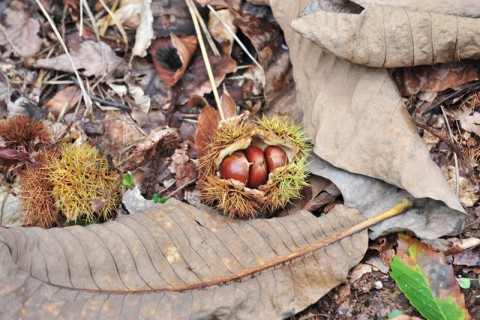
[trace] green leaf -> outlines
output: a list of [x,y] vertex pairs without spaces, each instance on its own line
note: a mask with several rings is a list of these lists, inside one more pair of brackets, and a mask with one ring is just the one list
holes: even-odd
[[457,279],[458,282],[460,287],[464,289],[469,289],[471,285],[471,280],[467,278],[461,278]]
[[391,311],[388,316],[388,319],[393,319],[400,315],[404,315],[404,312],[400,310],[396,309],[395,309]]
[[453,300],[452,296],[448,296],[447,300],[442,300],[434,296],[432,291],[429,286],[429,283],[418,264],[412,269],[399,258],[398,257],[394,257],[390,265],[393,270],[389,273],[396,282],[400,289],[406,296],[413,306],[428,320],[461,320],[466,319],[466,311],[461,309]]
[[128,189],[132,188],[133,184],[133,178],[131,172],[126,172],[128,173],[124,174],[122,184],[128,188]]
[[153,199],[154,203],[160,203],[162,204],[166,202],[169,198],[170,197],[161,197],[156,193],[155,192],[152,196],[152,201]]

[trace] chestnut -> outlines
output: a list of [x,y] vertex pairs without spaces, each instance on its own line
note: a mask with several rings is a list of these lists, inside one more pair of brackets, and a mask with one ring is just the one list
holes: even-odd
[[245,155],[242,151],[237,151],[224,158],[220,166],[220,175],[222,179],[234,179],[239,181],[245,184],[247,184],[249,176],[249,163]]
[[255,146],[251,146],[244,151],[247,159],[250,164],[249,177],[247,187],[252,188],[256,188],[260,185],[264,184],[267,180],[267,166],[266,164],[263,150],[260,148]]
[[268,172],[269,173],[276,169],[276,168],[281,167],[287,164],[288,159],[287,158],[286,152],[281,148],[277,146],[269,146],[265,148],[264,152],[267,166]]

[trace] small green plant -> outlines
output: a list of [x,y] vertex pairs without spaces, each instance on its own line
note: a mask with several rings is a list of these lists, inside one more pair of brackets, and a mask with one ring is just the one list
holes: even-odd
[[169,198],[170,197],[161,197],[156,193],[155,192],[152,196],[152,201],[153,199],[154,203],[160,203],[162,204],[166,202]]
[[462,289],[469,289],[471,287],[471,283],[472,281],[476,281],[480,283],[480,278],[463,278],[459,277],[461,278],[457,278],[459,285]]
[[388,316],[388,319],[393,319],[397,317],[397,316],[404,315],[404,312],[400,310],[396,309],[395,309],[391,311]]
[[133,185],[133,179],[132,175],[130,171],[129,171],[123,175],[122,183],[126,188],[131,189]]

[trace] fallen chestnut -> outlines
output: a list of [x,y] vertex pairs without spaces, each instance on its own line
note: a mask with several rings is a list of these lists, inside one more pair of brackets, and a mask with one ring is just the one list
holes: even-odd
[[[221,123],[213,134],[209,132],[209,142],[199,149],[200,156],[199,161],[200,174],[198,184],[201,198],[204,203],[214,207],[227,216],[234,218],[251,218],[273,212],[286,206],[294,199],[302,197],[302,187],[308,185],[308,177],[307,162],[310,145],[302,127],[295,124],[291,118],[284,116],[263,117],[250,121],[246,116],[237,116]],[[263,153],[256,147],[269,146]]]
[[219,169],[221,178],[226,179],[234,179],[243,183],[246,184],[248,183],[249,173],[249,164],[247,159],[245,155],[242,151],[237,151],[226,157],[221,164]]
[[252,188],[256,188],[260,185],[264,184],[267,180],[267,166],[265,160],[264,153],[262,149],[255,146],[251,146],[245,150],[245,154],[247,159],[250,164],[249,176],[249,180],[247,186],[247,187]]
[[287,164],[287,155],[285,151],[281,148],[277,146],[269,146],[265,148],[264,152],[267,166],[268,170],[269,173],[276,169],[277,168],[284,166]]

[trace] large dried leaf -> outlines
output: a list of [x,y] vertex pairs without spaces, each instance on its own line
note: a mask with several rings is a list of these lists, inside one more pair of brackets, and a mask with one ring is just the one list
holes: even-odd
[[[365,217],[369,218],[391,207],[404,198],[416,198],[406,191],[385,182],[364,175],[351,173],[335,167],[314,155],[310,160],[310,170],[313,174],[327,178],[339,188],[343,196],[344,204],[350,207],[357,208]],[[401,230],[408,230],[420,238],[429,239],[435,239],[444,235],[452,235],[460,233],[464,227],[465,216],[460,206],[455,210],[448,208],[443,202],[428,198],[413,199],[415,206],[400,216],[394,217],[370,227],[369,238],[374,239],[382,235]]]
[[232,220],[170,199],[165,205],[153,207],[147,212],[140,212],[100,225],[45,230],[37,228],[22,228],[0,229],[0,277],[2,284],[0,291],[0,319],[61,317],[73,319],[99,318],[198,319],[212,318],[237,319],[273,319],[286,318],[303,309],[344,280],[349,269],[361,259],[367,247],[367,233],[362,232],[320,249],[310,256],[282,266],[216,286],[202,284],[241,273],[287,255],[362,221],[363,217],[356,210],[338,206],[326,216],[318,218],[303,210],[289,217],[266,220],[261,219],[246,221]]
[[419,66],[408,68],[401,68],[394,71],[393,76],[402,96],[408,96],[417,94],[419,92],[439,92],[449,88],[454,88],[471,81],[478,79],[478,67],[472,63],[458,62],[457,63],[437,64],[430,66]]
[[[276,0],[270,1],[275,18],[283,29],[290,53],[299,103],[304,113],[303,121],[308,132],[315,142],[314,152],[335,166],[353,173],[357,173],[379,179],[405,190],[415,198],[428,198],[438,200],[459,211],[463,211],[462,207],[437,166],[430,159],[429,151],[420,138],[410,120],[408,112],[404,108],[396,87],[387,70],[354,65],[325,51],[307,39],[294,32],[290,27],[291,20],[297,17],[307,4],[307,0],[287,2]],[[313,23],[309,26],[313,29],[321,29],[322,25]],[[450,210],[453,216],[457,216],[458,212]]]
[[427,11],[445,14],[458,15],[456,16],[480,17],[480,2],[469,0],[444,0],[440,1],[436,0],[424,0],[420,1],[416,0],[353,0],[357,3],[363,6],[366,6],[372,3],[382,4],[394,6],[404,7],[414,11]]
[[[0,24],[0,46],[6,46],[8,49],[7,53],[2,53],[5,57],[8,56],[8,51],[12,51],[21,56],[22,57],[26,57],[34,55],[41,49],[42,41],[37,34],[39,32],[40,26],[38,20],[31,18],[28,12],[28,5],[18,1],[13,1],[7,9],[1,10],[4,18]],[[8,2],[2,3],[7,6]]]
[[399,67],[452,62],[465,59],[480,59],[480,35],[478,31],[480,24],[478,19],[410,10],[403,8],[384,5],[370,4],[360,14],[329,12],[321,10],[292,21],[292,27],[306,37],[314,41],[324,50],[356,64],[374,67]]

